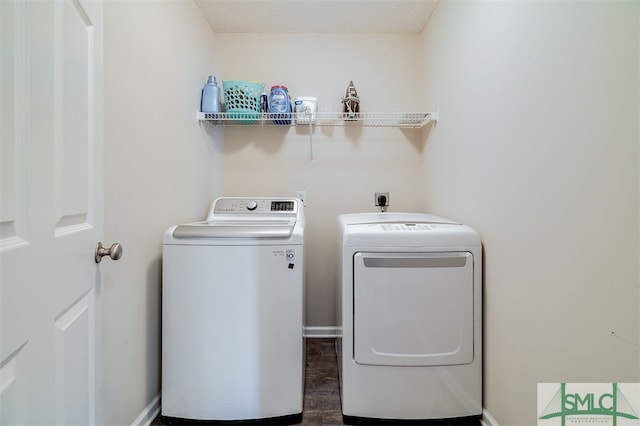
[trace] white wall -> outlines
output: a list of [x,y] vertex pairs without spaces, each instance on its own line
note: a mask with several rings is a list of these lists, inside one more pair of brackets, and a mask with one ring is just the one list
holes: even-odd
[[[312,327],[335,326],[336,260],[336,226],[338,213],[376,211],[373,194],[377,191],[390,191],[390,210],[416,211],[422,204],[421,130],[317,127],[312,135],[314,160],[310,161],[309,133],[307,127],[283,128],[276,127],[254,128],[227,128],[215,135],[214,145],[223,163],[224,179],[222,189],[223,195],[295,195],[297,190],[306,190],[306,234],[307,276],[306,325]],[[267,84],[267,93],[272,84],[285,84],[292,96],[317,96],[320,111],[341,111],[340,101],[350,80],[354,82],[361,98],[361,111],[366,112],[420,110],[422,81],[420,56],[421,38],[418,34],[387,35],[379,34],[346,35],[339,34],[218,34],[225,68],[224,80],[260,80]]]
[[441,119],[428,140],[424,152],[423,187],[427,210],[468,223],[480,232],[485,253],[485,370],[485,406],[501,425],[536,424],[536,386],[538,382],[635,382],[640,381],[638,243],[638,143],[639,139],[638,2],[576,1],[531,2],[441,1],[424,33],[425,97],[428,106],[439,106]]
[[172,224],[202,219],[217,188],[220,172],[215,166],[215,153],[211,139],[194,119],[199,105],[200,91],[208,73],[221,71],[221,63],[216,52],[215,37],[198,8],[190,1],[106,1],[105,9],[105,243],[120,242],[124,249],[124,257],[105,270],[104,291],[105,298],[106,424],[129,425],[160,391],[160,311],[162,234]]

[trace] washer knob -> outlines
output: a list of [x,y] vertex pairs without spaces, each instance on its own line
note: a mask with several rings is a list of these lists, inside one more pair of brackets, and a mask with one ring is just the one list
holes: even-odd
[[247,204],[246,208],[251,211],[255,210],[256,209],[258,205],[256,201],[249,201]]

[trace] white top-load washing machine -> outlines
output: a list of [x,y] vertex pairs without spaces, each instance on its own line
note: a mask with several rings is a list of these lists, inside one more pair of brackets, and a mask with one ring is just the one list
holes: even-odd
[[218,198],[213,203],[206,221],[174,226],[165,232],[163,245],[162,328],[162,415],[171,417],[205,420],[235,420],[258,419],[300,415],[303,408],[304,366],[303,312],[304,278],[304,212],[301,200],[293,198]]
[[342,327],[342,338],[337,341],[343,416],[389,419],[445,419],[481,417],[482,409],[482,251],[479,235],[470,227],[431,215],[404,213],[364,213],[339,215],[340,289],[338,293],[338,322]]

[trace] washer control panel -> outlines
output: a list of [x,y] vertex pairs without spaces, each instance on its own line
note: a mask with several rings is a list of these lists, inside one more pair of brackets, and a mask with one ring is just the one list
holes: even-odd
[[212,215],[253,214],[267,215],[276,214],[286,214],[293,215],[297,214],[298,209],[297,200],[293,198],[289,199],[285,198],[280,198],[276,199],[270,198],[238,198],[231,197],[227,198],[219,198],[215,200],[214,205],[210,214],[210,220]]

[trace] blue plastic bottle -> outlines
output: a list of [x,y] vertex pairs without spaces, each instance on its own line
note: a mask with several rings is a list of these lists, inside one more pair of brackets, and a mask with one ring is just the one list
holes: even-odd
[[217,83],[215,76],[209,75],[207,82],[202,89],[201,102],[201,111],[208,113],[213,112],[217,113],[221,112],[220,95],[220,89]]

